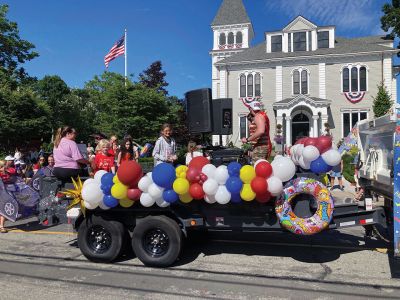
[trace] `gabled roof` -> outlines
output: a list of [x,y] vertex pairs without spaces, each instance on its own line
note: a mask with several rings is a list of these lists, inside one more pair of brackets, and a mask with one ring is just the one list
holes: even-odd
[[325,107],[330,105],[331,101],[329,100],[316,97],[309,97],[306,95],[299,95],[293,98],[287,98],[280,101],[278,101],[273,104],[273,108],[275,109],[282,108],[288,108],[293,107],[300,103],[301,102],[305,102],[310,105],[316,107]]
[[223,0],[223,2],[219,9],[219,10],[211,25],[214,26],[225,25],[242,24],[251,23],[245,8],[243,4],[242,0]]
[[[219,61],[216,65],[220,65],[239,64],[243,62],[249,63],[250,62],[255,62],[278,59],[302,57],[312,57],[318,55],[328,55],[358,53],[381,51],[397,51],[394,49],[387,46],[380,45],[379,41],[382,37],[373,36],[361,38],[351,39],[336,37],[335,44],[335,48],[328,48],[318,49],[314,51],[281,52],[267,53],[265,41],[253,47],[243,51],[223,60]],[[385,41],[383,38],[383,44]]]
[[293,20],[284,28],[283,29],[284,32],[290,31],[291,29],[300,23],[302,27],[303,26],[304,26],[310,29],[314,29],[318,27],[313,23],[307,19],[300,15]]

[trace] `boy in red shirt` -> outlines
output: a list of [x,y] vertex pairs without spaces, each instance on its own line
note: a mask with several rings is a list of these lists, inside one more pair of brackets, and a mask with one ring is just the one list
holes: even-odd
[[104,139],[100,140],[96,148],[96,154],[94,159],[92,162],[92,168],[95,174],[98,170],[103,170],[109,172],[115,173],[114,156],[110,155],[109,151],[110,149],[110,144],[108,140]]

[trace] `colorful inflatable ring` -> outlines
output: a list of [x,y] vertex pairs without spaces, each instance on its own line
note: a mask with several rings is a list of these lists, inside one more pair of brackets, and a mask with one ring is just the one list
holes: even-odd
[[[282,227],[293,233],[300,235],[310,235],[321,232],[323,230],[328,227],[332,219],[334,207],[334,202],[327,188],[320,182],[313,179],[301,177],[294,180],[287,184],[280,197],[276,203],[275,210]],[[317,201],[318,207],[316,213],[312,216],[308,218],[300,218],[295,215],[292,209],[291,203],[295,197],[300,194],[308,194],[313,196]]]

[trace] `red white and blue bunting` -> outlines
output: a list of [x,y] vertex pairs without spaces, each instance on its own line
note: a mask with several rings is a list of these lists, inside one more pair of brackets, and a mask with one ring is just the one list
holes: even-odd
[[364,98],[365,94],[365,92],[363,91],[359,92],[345,92],[344,94],[348,101],[349,101],[354,104],[359,102]]
[[260,101],[261,99],[261,97],[243,97],[239,98],[246,107],[248,108],[251,102],[252,103],[254,101]]

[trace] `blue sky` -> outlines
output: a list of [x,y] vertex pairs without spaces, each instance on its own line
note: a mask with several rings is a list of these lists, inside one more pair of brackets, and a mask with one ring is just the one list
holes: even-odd
[[[43,0],[39,1],[23,0],[4,1],[10,6],[8,18],[18,23],[21,36],[35,44],[40,56],[25,65],[29,73],[40,78],[48,74],[56,74],[65,80],[70,87],[81,87],[95,75],[101,74],[105,69],[103,61],[105,55],[117,39],[123,35],[124,28],[128,29],[128,72],[136,76],[156,60],[161,60],[167,75],[168,89],[171,95],[181,97],[188,90],[211,86],[211,59],[208,53],[212,46],[212,35],[210,24],[217,12],[222,0],[150,0],[146,1],[132,0],[122,0],[115,2],[100,0]],[[318,25],[336,25],[338,36],[353,37],[381,34],[380,24],[381,8],[386,0],[243,0],[254,27],[256,36],[252,44],[257,44],[263,40],[263,32],[282,28],[300,13]],[[124,73],[123,56],[110,63],[109,71]],[[396,65],[400,63],[396,58]]]

